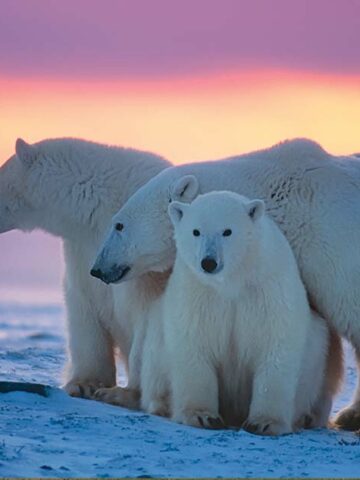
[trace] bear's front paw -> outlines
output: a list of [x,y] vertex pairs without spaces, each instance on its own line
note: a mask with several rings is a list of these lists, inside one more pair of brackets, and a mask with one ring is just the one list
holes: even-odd
[[360,405],[357,403],[349,406],[340,411],[335,418],[333,422],[334,426],[341,429],[352,431],[359,430],[360,428]]
[[303,414],[297,421],[295,425],[295,429],[297,430],[304,429],[309,429],[316,428],[316,419],[315,414]]
[[264,418],[259,418],[247,419],[244,423],[242,428],[246,431],[253,434],[268,436],[275,436],[287,434],[292,433],[292,429],[285,421],[281,420],[277,420],[263,417]]
[[140,397],[140,393],[138,390],[134,389],[118,387],[114,387],[110,388],[101,388],[97,390],[93,396],[94,399],[100,401],[111,404],[131,409],[139,409]]
[[66,391],[70,396],[74,397],[85,398],[89,399],[93,398],[93,395],[96,390],[104,386],[104,384],[100,382],[96,381],[70,381],[62,387],[64,391]]
[[157,400],[156,401],[152,401],[146,409],[147,413],[154,415],[165,417],[169,417],[170,413],[169,406],[167,401],[163,401]]
[[213,412],[202,410],[188,410],[173,416],[173,420],[178,423],[180,423],[191,426],[209,429],[221,429],[225,428],[224,422],[221,416],[217,412]]

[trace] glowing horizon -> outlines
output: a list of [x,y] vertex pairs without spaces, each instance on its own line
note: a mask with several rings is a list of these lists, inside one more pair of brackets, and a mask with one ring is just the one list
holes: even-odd
[[13,154],[15,139],[20,136],[31,142],[50,137],[72,136],[153,151],[163,155],[176,163],[219,158],[269,146],[287,138],[308,137],[319,142],[325,149],[335,154],[348,154],[360,149],[358,125],[360,125],[360,75],[319,74],[290,70],[259,69],[251,71],[231,71],[215,75],[179,76],[152,79],[92,80],[85,82],[79,79],[65,80],[0,77],[0,164]]

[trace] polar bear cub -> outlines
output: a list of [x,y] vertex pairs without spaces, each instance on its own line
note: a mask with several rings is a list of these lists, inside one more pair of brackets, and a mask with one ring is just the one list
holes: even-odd
[[[169,206],[169,214],[173,224],[177,250],[175,265],[162,301],[162,320],[164,349],[161,362],[157,361],[158,375],[142,375],[142,403],[144,408],[153,413],[162,413],[167,410],[163,400],[167,398],[166,389],[170,391],[170,410],[174,421],[190,425],[216,428],[222,425],[244,425],[245,429],[254,433],[273,435],[289,433],[304,423],[305,419],[317,412],[316,426],[325,425],[331,405],[329,383],[325,381],[329,332],[324,320],[311,312],[293,253],[286,239],[272,220],[266,215],[263,200],[250,200],[237,194],[228,192],[213,192],[198,196],[190,205],[173,201]],[[143,364],[148,372],[150,365],[145,350]],[[159,346],[151,345],[158,353]]]

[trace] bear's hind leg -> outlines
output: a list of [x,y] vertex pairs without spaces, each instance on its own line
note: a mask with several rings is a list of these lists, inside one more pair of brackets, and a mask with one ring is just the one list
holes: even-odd
[[329,342],[323,384],[320,395],[315,404],[312,410],[311,417],[311,421],[303,427],[308,428],[322,428],[328,426],[330,413],[332,408],[334,396],[338,393],[341,387],[343,378],[344,370],[343,354],[342,341],[340,337],[334,330],[330,329],[329,334]]
[[340,411],[335,418],[333,422],[334,426],[338,428],[351,431],[355,431],[360,429],[360,348],[355,350],[357,365],[358,377],[357,386],[355,392],[354,397],[351,404]]

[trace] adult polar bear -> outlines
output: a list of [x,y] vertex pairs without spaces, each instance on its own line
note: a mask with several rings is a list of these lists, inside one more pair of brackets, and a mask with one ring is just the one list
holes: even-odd
[[103,285],[91,278],[88,272],[102,237],[113,215],[137,189],[170,164],[159,156],[135,150],[108,146],[77,139],[50,139],[31,145],[20,139],[16,143],[16,153],[0,168],[0,233],[15,229],[26,231],[38,228],[62,238],[64,243],[65,267],[65,287],[70,357],[65,389],[72,395],[91,396],[92,391],[102,385],[112,386],[116,384],[114,354],[114,347],[119,347],[126,362],[133,339],[133,325],[142,309],[143,297],[155,295],[162,287],[162,276],[146,275],[136,281],[113,288]]
[[[192,201],[198,194],[216,190],[229,190],[240,193],[250,198],[262,198],[266,203],[267,211],[280,227],[293,248],[312,305],[328,320],[339,333],[351,341],[360,360],[360,298],[359,294],[360,275],[360,162],[354,157],[336,157],[327,153],[317,144],[303,138],[282,143],[271,148],[219,161],[183,165],[169,168],[162,172],[137,191],[113,218],[113,225],[93,268],[93,272],[105,281],[114,283],[131,279],[150,271],[164,271],[174,263],[175,249],[171,223],[167,214],[168,203],[173,200]],[[337,425],[355,430],[360,427],[360,384],[352,404],[337,416]]]

